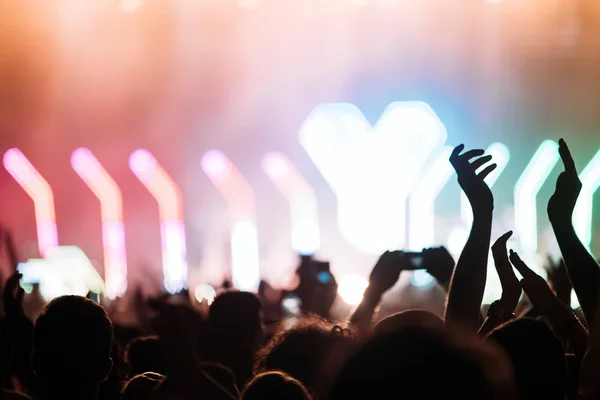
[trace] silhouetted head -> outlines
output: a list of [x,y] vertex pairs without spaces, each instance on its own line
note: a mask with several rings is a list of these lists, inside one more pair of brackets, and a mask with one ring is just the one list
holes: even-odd
[[125,383],[125,384],[122,390],[121,400],[157,400],[161,398],[161,387],[166,380],[166,376],[156,373],[148,372],[143,374],[137,375]]
[[110,357],[113,337],[113,331],[112,324],[104,308],[88,299],[78,296],[63,296],[53,300],[43,309],[37,319],[34,330],[34,347],[32,355],[33,366],[36,374],[43,386],[56,388],[64,386],[67,391],[75,386],[86,387],[93,387],[107,379],[112,367],[112,361]]
[[312,400],[311,396],[301,382],[281,372],[268,372],[256,376],[246,387],[241,396],[241,400]]
[[485,399],[512,399],[511,372],[508,364],[499,351],[484,345],[476,337],[466,334],[457,335],[450,331],[436,328],[407,327],[388,334],[375,335],[368,341],[347,361],[338,378],[331,393],[331,399],[336,400],[355,398],[389,398],[393,392],[394,398],[405,399],[440,399],[444,398],[468,400]]
[[316,317],[309,317],[300,321],[297,325],[290,329],[277,332],[270,342],[258,352],[254,372],[259,373],[276,370],[281,371],[300,381],[311,390],[319,389],[324,382],[330,380],[332,375],[336,375],[347,354],[353,347],[355,343],[355,339],[342,329]]
[[517,388],[522,399],[564,399],[566,395],[567,379],[567,371],[565,353],[563,346],[547,324],[541,321],[528,318],[522,318],[502,325],[488,335],[487,339],[495,342],[506,352],[513,366]]
[[210,306],[209,313],[209,318],[210,324],[214,332],[219,338],[231,340],[256,349],[260,344],[262,340],[262,333],[261,304],[259,299],[254,294],[247,292],[230,291],[219,295]]
[[150,336],[146,337],[139,337],[132,340],[127,346],[125,352],[125,360],[129,365],[128,377],[132,377],[147,372],[153,372],[163,374],[167,374],[167,366],[163,356],[163,349],[160,340],[157,336]]
[[410,310],[394,314],[382,319],[374,326],[374,334],[385,334],[390,333],[409,327],[418,327],[443,328],[443,322],[440,317],[430,312],[423,310]]

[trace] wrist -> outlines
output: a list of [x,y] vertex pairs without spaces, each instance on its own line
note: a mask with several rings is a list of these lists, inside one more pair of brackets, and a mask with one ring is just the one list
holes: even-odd
[[379,303],[381,300],[383,293],[379,290],[371,286],[368,286],[364,293],[362,303],[369,306],[376,307]]
[[515,308],[511,308],[505,303],[501,300],[497,300],[492,303],[489,308],[487,313],[487,317],[493,320],[501,323],[506,322],[514,318],[515,316],[513,312]]

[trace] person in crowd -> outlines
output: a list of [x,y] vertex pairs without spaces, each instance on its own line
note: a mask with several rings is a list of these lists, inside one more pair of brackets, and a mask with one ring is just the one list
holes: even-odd
[[262,306],[257,296],[247,292],[228,291],[219,295],[210,306],[209,313],[209,321],[211,330],[213,334],[213,350],[210,355],[210,360],[224,365],[234,373],[238,387],[243,387],[252,377],[252,371],[255,354],[263,343]]
[[281,372],[266,372],[258,375],[248,384],[242,393],[241,400],[312,400],[311,396],[307,390],[301,382]]
[[289,330],[281,330],[257,354],[254,372],[258,374],[270,371],[281,371],[300,381],[311,391],[322,395],[329,384],[333,374],[343,364],[345,357],[355,348],[356,340],[351,332],[315,316],[310,316],[302,319],[299,323]]
[[138,337],[131,341],[127,346],[125,352],[125,361],[128,365],[129,369],[127,375],[130,379],[131,378],[146,372],[152,372],[161,374],[165,374],[167,369],[165,363],[163,355],[163,351],[159,337],[155,335],[154,336]]
[[34,329],[34,348],[31,357],[33,368],[38,379],[43,398],[47,400],[95,400],[101,383],[105,381],[110,374],[113,362],[110,356],[113,337],[113,329],[112,324],[104,308],[88,299],[78,296],[64,296],[53,300],[46,306],[37,318]]
[[150,372],[146,372],[135,376],[124,384],[122,391],[121,400],[163,400],[168,399],[168,395],[164,395],[166,385],[166,376],[156,373]]

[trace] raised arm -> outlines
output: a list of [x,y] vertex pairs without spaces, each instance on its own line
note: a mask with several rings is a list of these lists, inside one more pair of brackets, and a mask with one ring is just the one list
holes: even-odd
[[571,349],[578,358],[582,359],[588,348],[588,336],[586,331],[570,308],[559,299],[552,291],[546,281],[527,266],[516,253],[511,250],[510,257],[510,261],[523,277],[521,283],[526,294],[537,311],[546,318],[559,336],[570,345]]
[[600,269],[596,261],[579,239],[572,223],[573,212],[582,187],[575,164],[568,147],[564,140],[560,138],[559,145],[559,151],[565,170],[558,178],[555,192],[548,203],[548,215],[564,259],[567,270],[583,312],[587,320],[591,320],[595,318],[600,288]]
[[513,317],[515,309],[519,301],[521,293],[521,285],[513,270],[513,269],[508,257],[507,242],[514,232],[510,231],[498,238],[492,247],[492,252],[496,269],[502,286],[502,294],[500,299],[492,303],[488,312],[488,317],[480,329],[479,334],[482,336],[490,332],[498,326],[508,321]]
[[361,303],[353,314],[350,320],[350,324],[359,331],[360,335],[367,335],[371,328],[372,319],[376,309],[379,304],[384,293],[395,285],[399,278],[402,268],[403,254],[399,251],[386,251],[378,260],[371,273],[369,280],[369,285],[365,292]]
[[488,257],[490,242],[494,204],[493,194],[483,179],[496,168],[496,164],[490,164],[477,174],[478,169],[491,161],[491,156],[483,156],[484,150],[473,150],[460,154],[464,149],[464,145],[460,145],[453,150],[450,160],[458,176],[458,182],[465,193],[471,205],[473,212],[473,224],[466,244],[456,266],[450,286],[445,316],[445,324],[450,325],[458,324],[474,332],[478,330],[480,322],[480,308],[485,288]]

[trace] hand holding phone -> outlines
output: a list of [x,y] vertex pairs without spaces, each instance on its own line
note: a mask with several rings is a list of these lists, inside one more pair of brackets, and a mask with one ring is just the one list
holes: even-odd
[[422,252],[402,252],[404,260],[402,267],[402,269],[407,270],[417,270],[425,268],[423,260],[424,260],[424,256]]

